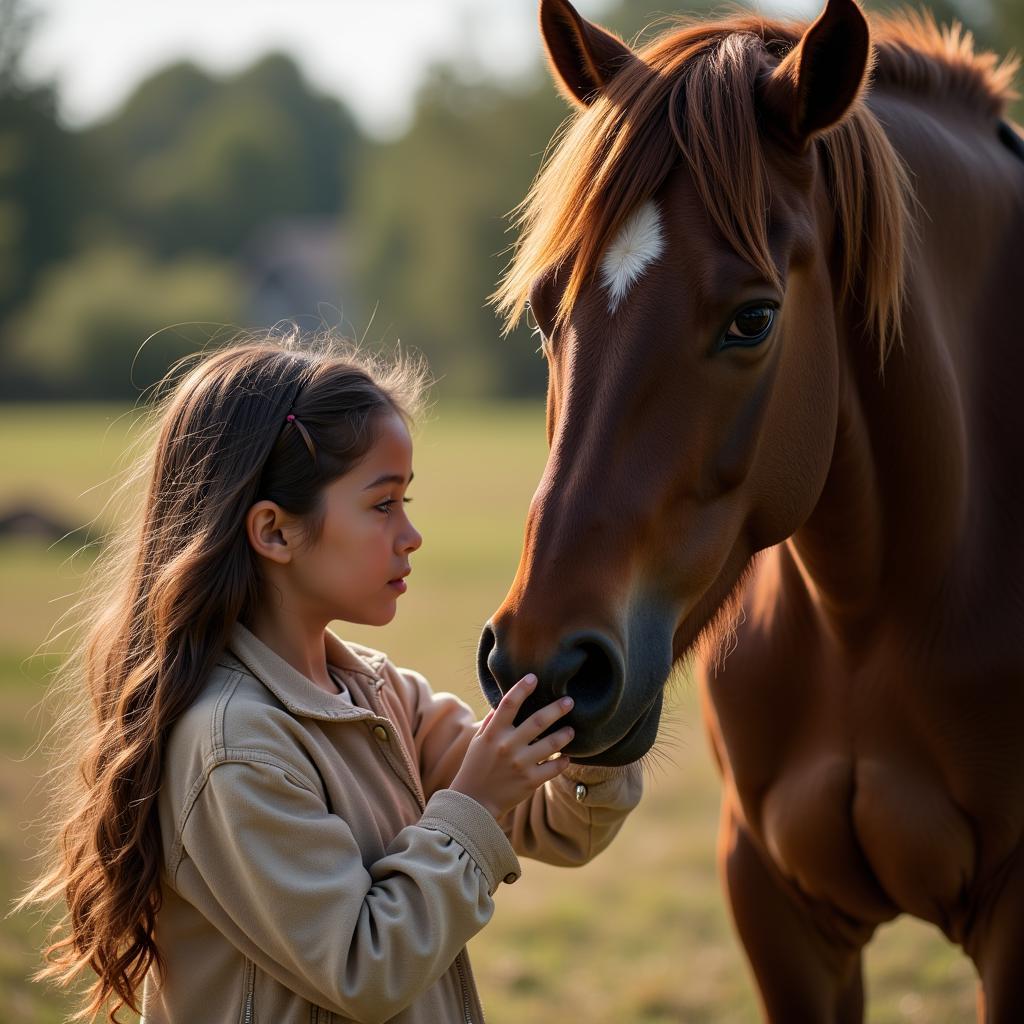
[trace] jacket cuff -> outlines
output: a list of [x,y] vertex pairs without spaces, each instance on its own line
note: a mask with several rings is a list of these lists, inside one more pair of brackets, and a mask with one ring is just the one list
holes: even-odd
[[643,773],[640,760],[626,765],[610,767],[572,764],[554,782],[572,791],[577,801],[585,805],[630,809],[639,803],[643,788]]
[[468,795],[449,789],[437,790],[430,798],[418,825],[446,833],[466,850],[487,879],[489,894],[493,894],[501,882],[512,885],[521,875],[519,861],[509,840],[489,811]]

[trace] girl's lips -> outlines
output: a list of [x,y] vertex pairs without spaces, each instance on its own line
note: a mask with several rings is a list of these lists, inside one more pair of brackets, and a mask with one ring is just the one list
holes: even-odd
[[388,586],[394,589],[397,593],[402,594],[406,592],[407,588],[407,584],[403,578],[388,581]]

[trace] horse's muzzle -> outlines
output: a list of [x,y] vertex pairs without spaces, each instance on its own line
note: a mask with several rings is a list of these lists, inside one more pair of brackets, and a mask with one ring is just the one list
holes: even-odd
[[609,738],[609,727],[615,720],[625,688],[625,664],[619,645],[598,631],[577,632],[563,638],[554,654],[543,664],[539,665],[514,658],[493,625],[489,624],[483,629],[478,651],[478,676],[483,692],[492,706],[496,706],[502,697],[521,677],[532,671],[538,678],[538,684],[517,715],[517,725],[542,707],[566,695],[574,699],[574,709],[546,731],[553,731],[571,724],[577,734],[566,750],[568,754],[584,757],[603,749]]

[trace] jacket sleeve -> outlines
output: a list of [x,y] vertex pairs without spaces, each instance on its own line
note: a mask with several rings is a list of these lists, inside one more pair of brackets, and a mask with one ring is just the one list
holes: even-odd
[[167,871],[175,889],[198,908],[245,955],[297,994],[346,1017],[368,1022],[391,1019],[445,973],[468,940],[486,924],[493,911],[492,895],[500,881],[518,877],[518,861],[494,819],[471,798],[448,790],[431,798],[419,822],[400,830],[381,859],[366,866],[347,822],[327,809],[323,797],[300,772],[268,755],[218,764],[210,772],[188,811],[182,830],[182,855]]
[[[643,783],[640,762],[621,767],[571,765],[565,773],[536,790],[532,796],[504,816],[499,823],[517,854],[557,865],[572,866],[583,864],[607,847],[642,796]],[[451,693],[433,692],[422,675],[405,669],[395,670],[405,691],[405,702],[410,703],[420,773],[427,796],[449,785],[460,767],[467,748],[480,723],[469,706]]]

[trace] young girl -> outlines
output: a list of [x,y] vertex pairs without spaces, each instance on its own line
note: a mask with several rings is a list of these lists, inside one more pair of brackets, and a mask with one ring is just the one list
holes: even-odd
[[353,353],[267,339],[235,345],[202,358],[164,400],[145,502],[75,664],[91,700],[93,723],[78,763],[79,792],[55,844],[55,864],[22,903],[66,900],[68,911],[41,975],[70,982],[87,968],[97,973],[81,1017],[142,1005],[145,1024],[309,1024],[313,1022],[481,1022],[482,1013],[464,946],[492,917],[495,891],[520,877],[517,853],[568,866],[583,863],[607,845],[641,795],[640,770],[572,766],[560,751],[573,733],[564,726],[548,732],[572,706],[567,697],[514,724],[535,680],[526,676],[481,723],[452,694],[433,693],[423,678],[325,629],[333,619],[381,626],[392,619],[421,538],[406,515],[406,493],[413,476],[410,425],[422,377],[408,362],[385,370]]

